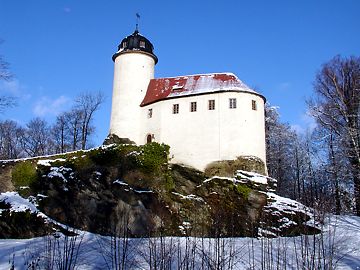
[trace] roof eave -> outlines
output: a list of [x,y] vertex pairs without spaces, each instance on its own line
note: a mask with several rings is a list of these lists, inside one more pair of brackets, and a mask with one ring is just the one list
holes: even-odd
[[115,59],[120,55],[128,53],[139,53],[147,55],[153,58],[155,62],[155,66],[158,62],[158,59],[156,55],[155,54],[144,51],[138,50],[126,50],[122,51],[119,51],[115,53],[112,57],[112,59],[115,63]]
[[183,98],[191,96],[193,96],[208,95],[220,93],[231,92],[245,93],[252,94],[258,96],[264,100],[264,103],[266,103],[266,98],[262,95],[256,92],[243,90],[220,90],[216,91],[203,93],[195,93],[186,95],[172,96],[158,99],[151,102],[146,103],[142,102],[140,105],[140,107],[144,107],[161,101],[166,100],[174,99],[179,98]]

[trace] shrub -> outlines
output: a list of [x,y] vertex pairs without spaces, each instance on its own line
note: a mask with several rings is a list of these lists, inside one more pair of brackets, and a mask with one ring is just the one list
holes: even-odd
[[142,148],[141,155],[137,156],[138,164],[145,172],[150,173],[156,172],[160,171],[163,166],[167,165],[170,146],[163,144],[159,144],[155,142],[144,145],[144,146],[140,147]]
[[66,162],[60,165],[67,167],[69,167],[77,171],[87,171],[91,170],[92,167],[93,169],[94,163],[91,159],[88,154],[83,154],[80,156],[75,157],[77,158],[67,158]]
[[36,181],[38,177],[35,164],[34,164],[29,161],[24,161],[15,165],[15,166],[12,171],[12,180],[14,184],[14,186],[18,189],[23,186],[26,186],[31,187]]
[[165,189],[169,192],[175,189],[175,184],[174,180],[171,175],[170,173],[166,173],[164,174],[165,180]]
[[119,160],[119,149],[116,147],[110,147],[108,148],[100,148],[91,150],[88,155],[90,159],[99,165],[109,165],[116,164]]

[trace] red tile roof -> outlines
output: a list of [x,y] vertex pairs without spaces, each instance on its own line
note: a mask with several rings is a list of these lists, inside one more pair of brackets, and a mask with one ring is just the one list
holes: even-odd
[[143,106],[165,99],[192,95],[196,95],[216,92],[229,91],[236,91],[256,93],[235,76],[233,73],[216,73],[210,74],[194,75],[154,79],[150,80],[146,94],[141,104]]

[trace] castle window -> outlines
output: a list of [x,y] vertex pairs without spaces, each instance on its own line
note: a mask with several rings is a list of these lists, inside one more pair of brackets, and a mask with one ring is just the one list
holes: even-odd
[[151,143],[152,141],[152,135],[150,134],[148,134],[146,139],[147,143]]
[[235,109],[237,106],[236,102],[236,98],[230,98],[229,101],[229,108],[231,109]]
[[209,100],[208,103],[208,109],[211,110],[215,110],[215,100]]
[[190,105],[190,111],[192,112],[196,112],[197,110],[197,103],[195,102],[191,102]]
[[145,41],[140,41],[140,46],[141,48],[145,48]]
[[257,104],[255,100],[252,100],[252,110],[257,110]]
[[173,114],[178,114],[179,112],[179,104],[173,104]]
[[152,118],[153,113],[153,109],[151,108],[152,109],[148,109],[148,118]]

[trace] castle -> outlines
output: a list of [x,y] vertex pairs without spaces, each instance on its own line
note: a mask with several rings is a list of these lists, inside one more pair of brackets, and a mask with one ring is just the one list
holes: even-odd
[[118,47],[118,51],[113,55],[114,67],[114,74],[110,134],[114,134],[121,138],[127,138],[139,145],[148,143],[153,141],[168,144],[170,148],[171,162],[185,164],[203,171],[211,162],[226,160],[233,160],[240,156],[254,156],[266,163],[264,109],[265,98],[247,86],[232,73],[224,73],[202,74],[154,79],[154,68],[158,61],[151,42],[136,30],[133,34],[123,39]]

